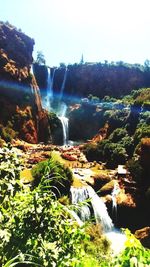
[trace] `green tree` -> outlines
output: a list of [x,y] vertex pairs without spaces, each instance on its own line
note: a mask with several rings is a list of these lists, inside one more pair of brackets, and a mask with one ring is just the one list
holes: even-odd
[[37,51],[37,58],[35,62],[36,63],[40,65],[45,65],[46,63],[45,57],[42,51]]

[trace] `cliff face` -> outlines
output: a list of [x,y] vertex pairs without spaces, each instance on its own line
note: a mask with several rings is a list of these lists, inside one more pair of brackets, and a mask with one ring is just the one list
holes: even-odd
[[5,50],[6,51],[7,51],[8,58],[11,58],[11,60],[15,61],[18,68],[20,68],[27,67],[29,70],[30,64],[31,66],[33,60],[32,55],[34,43],[34,40],[29,37],[20,31],[18,30],[13,26],[8,23],[4,23],[0,22],[0,48]]
[[[84,64],[80,64],[68,65],[66,69],[65,65],[58,68],[51,68],[51,76],[54,77],[53,84],[53,88],[56,95],[59,94],[64,80],[65,72],[67,72],[65,85],[64,90],[64,95],[71,97],[86,97],[90,94],[102,98],[107,95],[109,96],[118,98],[124,95],[130,94],[132,90],[150,86],[150,69],[143,66],[138,65],[134,65],[122,63],[106,64],[100,63],[96,63],[90,64],[86,63]],[[35,64],[35,74],[40,89],[43,94],[47,85],[47,68],[44,66],[40,66],[37,64]]]
[[1,94],[0,103],[0,133],[1,137],[7,140],[6,136],[9,139],[15,135],[11,136],[11,129],[21,138],[28,142],[35,143],[39,141],[46,141],[44,136],[42,134],[43,131],[48,131],[48,122],[47,115],[42,109],[41,100],[39,90],[36,81],[34,77],[30,72],[30,68],[32,63],[32,55],[34,43],[34,40],[15,28],[11,25],[0,22],[0,96]]
[[[90,94],[103,98],[106,94],[113,97],[119,97],[123,95],[130,94],[131,90],[146,86],[148,82],[144,71],[142,71],[138,68],[131,66],[132,67],[117,64],[113,65],[97,63],[93,64],[88,64],[80,64],[68,65],[67,81],[66,79],[65,93],[68,95],[72,94],[77,96],[86,97]],[[54,85],[55,90],[59,89],[61,80],[60,77],[63,76],[63,70],[59,69],[55,74]]]

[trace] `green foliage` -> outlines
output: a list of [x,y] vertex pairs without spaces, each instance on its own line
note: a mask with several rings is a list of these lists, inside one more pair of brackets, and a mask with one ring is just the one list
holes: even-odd
[[[92,161],[93,160],[99,161],[106,162],[108,167],[115,167],[119,164],[125,164],[127,157],[127,152],[124,146],[124,143],[119,142],[115,143],[110,139],[106,139],[101,141],[96,144],[88,144],[84,146],[84,152],[88,160]],[[113,138],[113,135],[110,137]],[[115,136],[114,138],[116,138]]]
[[84,152],[86,156],[89,161],[100,160],[102,158],[102,154],[100,150],[98,148],[97,144],[91,143],[87,144],[86,144],[83,149],[83,153]]
[[32,170],[32,175],[34,179],[34,185],[38,185],[40,183],[41,186],[45,186],[45,185],[49,188],[54,192],[56,196],[60,196],[63,194],[68,194],[72,181],[72,174],[70,170],[59,162],[55,161],[52,158],[46,161],[43,161],[34,166]]
[[108,122],[112,130],[115,130],[116,128],[120,128],[125,126],[126,125],[129,114],[129,110],[123,109],[119,110],[121,109],[116,110],[112,109],[114,110],[109,110],[105,111],[104,116],[104,120]]
[[[0,207],[0,266],[6,267],[19,266],[34,266],[51,267],[55,266],[66,267],[84,267],[88,266],[107,267],[107,266],[118,267],[134,266],[133,262],[138,262],[142,264],[150,264],[150,252],[144,248],[142,246],[129,231],[126,231],[127,236],[127,240],[124,251],[114,259],[110,253],[110,245],[107,239],[101,235],[99,226],[90,225],[86,231],[83,227],[79,227],[70,217],[69,209],[54,198],[51,188],[51,178],[59,180],[60,176],[68,176],[62,167],[51,159],[42,165],[38,165],[39,169],[36,169],[42,176],[41,180],[36,188],[31,191],[29,188],[14,187],[18,182],[20,166],[20,162],[14,149],[9,146],[0,150],[0,168],[2,181],[6,187],[5,196],[1,202]],[[2,196],[3,188],[0,188],[0,192]],[[11,194],[9,189],[12,189]]]
[[81,250],[81,241],[84,240],[84,234],[83,229],[79,229],[76,223],[70,220],[70,216],[62,205],[57,201],[52,199],[51,191],[46,191],[39,187],[31,192],[21,192],[16,195],[14,199],[10,201],[7,211],[3,209],[1,216],[1,246],[0,248],[1,262],[4,262],[17,254],[21,252],[27,261],[25,254],[33,255],[27,259],[31,261],[33,256],[39,265],[43,266],[71,266],[71,263],[78,259],[82,255]]
[[0,148],[0,193],[0,203],[9,201],[10,196],[14,196],[16,193],[20,188],[20,179],[19,181],[21,166],[21,162],[17,154],[17,151],[8,144],[8,145],[3,148]]
[[139,93],[135,99],[134,104],[142,106],[143,105],[146,103],[149,103],[150,101],[150,88],[144,88],[140,90]]
[[89,258],[90,256],[93,262],[94,258],[99,265],[100,266],[108,266],[108,261],[111,257],[110,243],[108,239],[103,235],[102,236],[102,232],[100,229],[100,225],[89,225],[86,231],[89,235],[90,239],[87,239],[84,243],[84,247],[85,251]]
[[113,143],[109,142],[105,144],[104,149],[104,153],[103,151],[105,161],[107,162],[107,166],[111,167],[115,167],[119,164],[125,164],[127,157],[126,151],[125,148],[118,143]]
[[146,249],[141,245],[140,241],[135,238],[134,235],[131,234],[130,231],[126,229],[125,231],[126,237],[127,235],[127,240],[125,243],[125,248],[123,251],[115,260],[110,266],[121,267],[125,267],[129,266],[131,267],[140,266],[149,266],[150,262],[150,250]]
[[138,142],[140,142],[142,138],[146,137],[150,137],[150,125],[149,125],[145,123],[139,123],[137,126],[134,136],[134,141],[136,145],[140,143]]
[[60,63],[60,68],[66,68],[66,64],[63,62]]
[[141,183],[142,176],[143,170],[142,166],[141,165],[139,160],[137,159],[135,159],[133,158],[129,160],[127,164],[127,166],[130,172],[132,177],[137,183]]
[[50,167],[48,163],[45,166],[45,172],[42,171],[43,176],[38,186],[32,191],[28,188],[24,189],[18,186],[19,184],[18,178],[19,180],[20,163],[17,157],[14,149],[8,147],[0,150],[0,165],[1,177],[0,192],[2,200],[0,206],[0,265],[10,267],[17,265],[20,266],[24,266],[21,263],[31,266],[40,264],[41,267],[48,266],[75,266],[83,255],[82,243],[86,237],[83,229],[78,227],[77,223],[71,219],[68,209],[53,197],[52,191],[50,190],[52,185],[48,182],[52,177],[58,180],[62,177],[68,177],[68,174],[63,167],[50,161]]
[[98,103],[100,101],[99,97],[95,96],[94,97],[91,93],[90,95],[89,93],[88,98],[92,103]]
[[37,58],[35,62],[36,63],[40,65],[45,65],[46,63],[46,61],[44,55],[42,51],[37,51]]
[[17,132],[12,129],[12,125],[9,121],[7,125],[8,126],[2,126],[4,125],[0,124],[0,134],[1,138],[5,140],[7,142],[11,142],[12,140],[13,139],[17,137]]
[[0,148],[2,148],[4,146],[5,142],[1,137],[0,139]]
[[126,129],[124,128],[117,128],[117,130],[116,128],[110,136],[109,135],[109,140],[110,140],[115,143],[116,143],[122,140],[122,138],[126,137],[128,134]]

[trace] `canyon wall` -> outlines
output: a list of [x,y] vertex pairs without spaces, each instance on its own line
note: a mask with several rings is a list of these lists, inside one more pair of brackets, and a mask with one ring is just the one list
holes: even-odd
[[46,112],[42,109],[40,93],[39,89],[34,76],[30,71],[32,62],[33,60],[32,55],[34,43],[34,40],[29,37],[13,26],[11,24],[7,23],[0,22],[0,97],[0,134],[2,138],[6,139],[6,141],[16,136],[28,142],[32,143],[36,143],[40,141],[48,141],[49,135],[48,118]]

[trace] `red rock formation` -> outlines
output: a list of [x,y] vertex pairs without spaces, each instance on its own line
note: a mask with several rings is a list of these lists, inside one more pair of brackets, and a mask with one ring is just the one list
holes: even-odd
[[33,60],[32,55],[34,40],[29,37],[11,25],[0,22],[0,92],[1,96],[0,103],[0,123],[5,127],[7,126],[7,122],[10,121],[12,125],[13,129],[19,133],[19,137],[28,142],[35,143],[39,141],[47,141],[49,137],[48,122],[48,117],[46,112],[42,108],[40,93],[34,76],[30,72],[31,65]]
[[109,126],[108,123],[106,123],[103,128],[100,129],[96,135],[92,138],[91,142],[97,143],[97,142],[101,141],[107,137],[108,131]]

